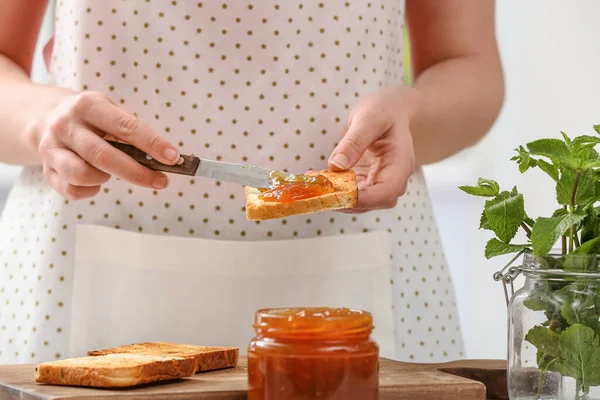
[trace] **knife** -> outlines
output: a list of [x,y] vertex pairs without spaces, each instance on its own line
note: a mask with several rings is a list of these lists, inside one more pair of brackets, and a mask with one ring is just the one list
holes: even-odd
[[142,165],[153,170],[191,176],[202,176],[212,178],[221,181],[229,182],[256,188],[267,188],[271,186],[271,175],[274,171],[280,173],[284,176],[293,176],[293,174],[260,167],[203,159],[189,155],[181,155],[180,163],[175,165],[167,165],[159,162],[137,148],[131,145],[123,143],[111,141],[107,141],[109,144],[127,154]]

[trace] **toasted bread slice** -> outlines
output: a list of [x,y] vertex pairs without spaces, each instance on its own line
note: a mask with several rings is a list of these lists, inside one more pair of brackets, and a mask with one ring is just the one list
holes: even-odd
[[322,175],[331,181],[335,188],[335,192],[311,198],[298,200],[287,203],[283,203],[268,201],[264,201],[259,198],[260,192],[255,188],[246,187],[246,216],[248,220],[264,220],[282,218],[294,215],[305,214],[351,208],[357,204],[358,198],[358,190],[355,172],[351,170],[340,172],[335,172],[327,170],[325,171],[308,173],[308,175]]
[[234,367],[237,365],[239,357],[239,348],[195,346],[193,345],[166,343],[162,342],[146,342],[142,343],[122,346],[103,350],[87,352],[89,356],[100,356],[108,354],[137,354],[165,356],[189,358],[194,360],[196,367],[196,372],[207,371]]
[[189,358],[156,356],[137,354],[110,354],[98,357],[86,357],[67,359],[39,364],[35,369],[35,382],[39,383],[59,385],[96,387],[110,388],[128,387],[160,381],[178,379],[194,375],[196,368],[195,360]]

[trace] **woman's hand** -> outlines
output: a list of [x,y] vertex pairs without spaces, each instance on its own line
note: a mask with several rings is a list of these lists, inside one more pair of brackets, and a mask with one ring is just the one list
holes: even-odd
[[415,168],[415,157],[410,129],[410,122],[417,109],[418,93],[415,89],[401,86],[392,86],[366,96],[351,111],[346,133],[329,158],[330,168],[337,171],[351,169],[356,171],[359,190],[358,205],[344,212],[357,213],[375,209],[392,208],[396,206],[399,197],[405,193],[408,181]]
[[101,186],[113,176],[143,187],[162,189],[168,185],[168,179],[165,174],[151,170],[141,165],[124,153],[111,146],[105,139],[110,139],[130,143],[164,164],[172,165],[178,162],[180,155],[177,149],[165,139],[141,122],[135,115],[124,110],[109,100],[104,94],[96,92],[84,92],[80,94],[67,94],[58,101],[57,105],[46,114],[41,115],[33,124],[32,133],[42,159],[44,176],[52,187],[65,198],[75,200],[92,197],[98,193]]

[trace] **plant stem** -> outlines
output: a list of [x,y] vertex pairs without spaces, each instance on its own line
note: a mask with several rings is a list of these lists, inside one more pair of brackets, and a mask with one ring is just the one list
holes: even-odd
[[525,231],[528,238],[530,238],[532,233],[530,228],[523,222],[522,222],[520,226]]
[[582,244],[580,244],[577,232],[575,232],[573,237],[574,237],[575,246],[576,248],[580,246]]
[[[562,254],[566,254],[567,252],[567,246],[566,235],[563,234],[562,237]],[[566,205],[562,208],[566,211],[567,211],[567,207]]]
[[545,380],[546,372],[547,371],[541,371],[540,374],[538,381],[538,387],[536,399],[540,399],[543,391],[543,385]]
[[[578,186],[582,170],[578,168],[575,176],[571,199],[569,210],[570,213],[573,213],[575,210],[575,203]],[[574,240],[578,242],[578,238],[576,236],[575,226],[574,225],[570,227],[569,240],[569,254],[573,251]]]
[[573,232],[574,228],[572,227],[570,228],[569,241],[569,253],[573,252]]
[[[544,369],[540,371],[540,375],[538,381],[538,386],[536,399],[540,399],[542,395],[543,391],[543,386],[544,384],[547,371],[547,370],[545,367]],[[543,357],[547,357],[545,354]]]
[[[573,252],[574,236],[576,235],[575,232],[575,227],[574,225],[570,227],[569,232],[569,253]],[[572,213],[574,212],[574,207],[572,206],[569,207],[569,212]]]
[[571,202],[570,204],[572,209],[575,205],[576,195],[581,174],[582,171],[580,167],[579,169],[577,169],[576,175],[574,180],[574,184],[571,197]]

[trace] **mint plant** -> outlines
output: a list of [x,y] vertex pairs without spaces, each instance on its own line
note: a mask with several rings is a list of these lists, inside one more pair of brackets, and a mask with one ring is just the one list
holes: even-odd
[[[480,221],[480,229],[492,232],[494,236],[486,244],[485,255],[488,259],[505,254],[523,251],[531,252],[538,257],[540,269],[569,272],[595,272],[600,251],[600,156],[595,147],[600,141],[600,136],[582,135],[572,139],[562,132],[562,139],[540,139],[514,149],[517,153],[511,160],[516,162],[521,173],[538,168],[546,174],[549,182],[555,186],[557,207],[552,215],[530,218],[526,211],[523,195],[515,187],[510,190],[501,190],[497,182],[480,178],[475,186],[461,186],[460,189],[468,194],[486,198]],[[546,373],[550,371],[574,378],[576,382],[577,398],[586,398],[592,386],[600,386],[600,273],[598,279],[577,277],[556,273],[556,279],[543,279],[537,280],[524,303],[527,308],[545,313],[546,321],[530,330],[525,339],[536,347],[538,368],[541,372],[538,392],[540,396]],[[525,235],[524,243],[512,242],[520,229]],[[560,257],[550,253],[559,242]],[[593,130],[600,135],[600,126],[595,125]]]

